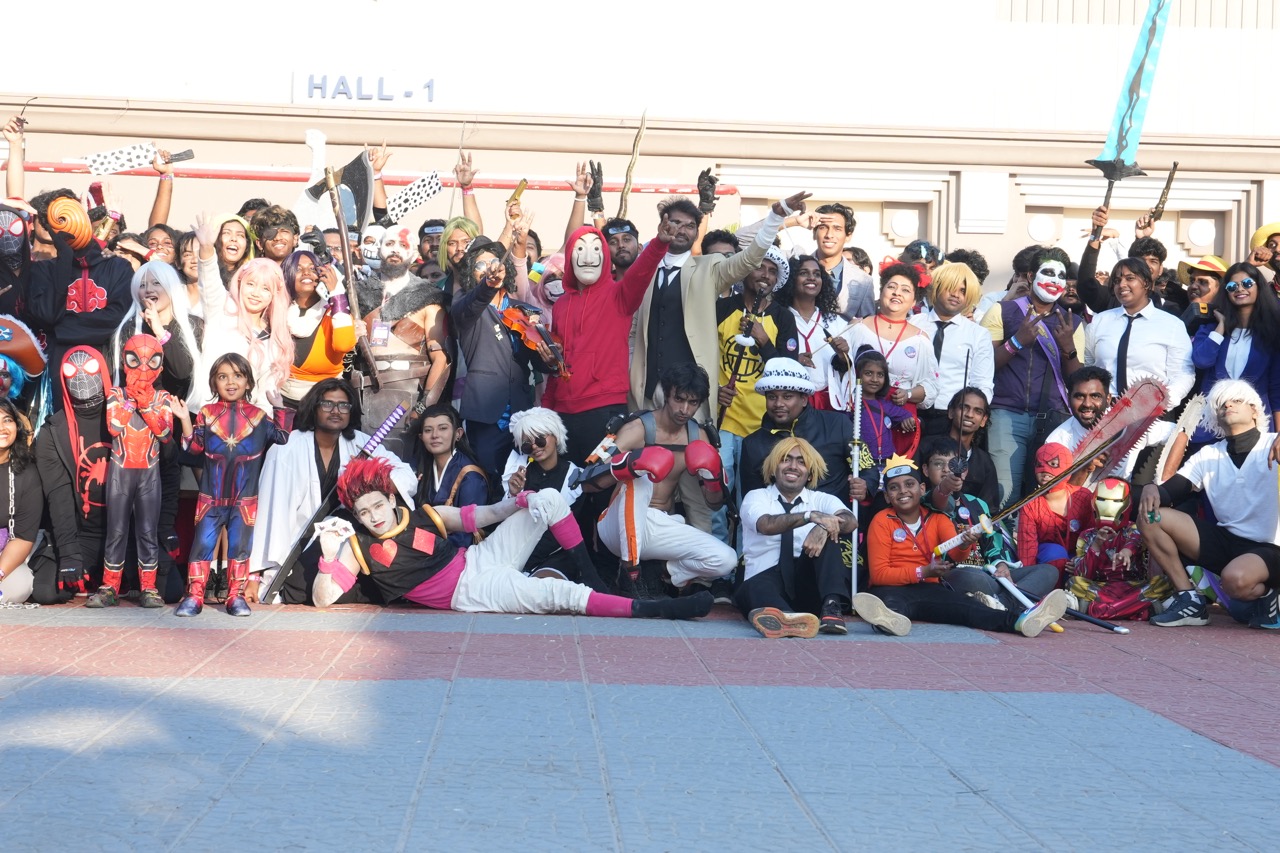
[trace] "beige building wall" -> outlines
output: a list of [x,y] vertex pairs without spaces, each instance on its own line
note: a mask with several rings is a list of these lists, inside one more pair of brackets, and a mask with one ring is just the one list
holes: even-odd
[[[712,165],[732,194],[723,195],[711,227],[729,227],[762,217],[769,201],[804,188],[816,203],[842,200],[858,212],[854,241],[878,260],[920,237],[944,247],[982,250],[992,266],[988,289],[1004,286],[1013,253],[1032,242],[1060,245],[1078,257],[1090,212],[1101,200],[1106,181],[1083,161],[1098,154],[1102,141],[1083,134],[1023,131],[1000,133],[944,128],[865,128],[652,118],[644,134],[633,180],[647,191],[630,196],[629,215],[646,235],[656,227],[655,203],[669,187],[691,189],[699,170]],[[170,224],[185,227],[199,210],[226,211],[255,195],[292,206],[312,169],[312,152],[304,142],[308,129],[320,130],[328,139],[323,162],[338,167],[359,152],[359,145],[386,142],[395,153],[385,171],[389,182],[403,184],[434,169],[448,180],[460,146],[473,153],[481,181],[497,184],[477,191],[488,234],[497,235],[509,187],[521,177],[533,183],[523,199],[549,252],[562,236],[573,196],[565,183],[578,160],[601,160],[608,185],[623,181],[638,122],[565,116],[363,113],[302,107],[42,98],[28,107],[27,162],[58,170],[52,173],[29,169],[25,195],[62,185],[83,192],[94,177],[67,171],[88,154],[150,139],[171,150],[193,148],[197,159],[179,165]],[[1180,161],[1178,176],[1156,235],[1170,248],[1170,262],[1209,253],[1242,258],[1250,234],[1261,223],[1280,219],[1280,174],[1276,173],[1278,139],[1226,139],[1207,136],[1146,135],[1138,159],[1151,177],[1126,179],[1115,187],[1113,222],[1128,243],[1134,218],[1156,202],[1171,162]],[[134,229],[145,223],[157,181],[154,175],[108,177]],[[406,224],[462,212],[457,191],[447,185],[445,191],[407,217]],[[0,96],[0,113],[11,114],[23,106],[18,98]],[[606,193],[607,213],[616,213],[619,195]]]

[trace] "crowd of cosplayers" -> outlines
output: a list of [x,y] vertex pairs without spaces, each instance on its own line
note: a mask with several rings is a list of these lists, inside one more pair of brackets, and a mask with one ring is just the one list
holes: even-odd
[[774,202],[762,222],[715,228],[716,179],[708,169],[697,180],[698,198],[665,198],[654,235],[605,212],[600,166],[579,164],[564,232],[540,239],[516,192],[502,210],[497,239],[486,238],[469,154],[454,169],[463,214],[410,227],[382,184],[386,146],[363,153],[371,178],[366,212],[342,201],[354,181],[329,181],[337,228],[313,228],[291,209],[259,198],[180,230],[167,223],[176,178],[168,151],[154,150],[157,194],[145,227],[130,224],[101,189],[24,192],[22,119],[4,125],[11,152],[0,229],[0,583],[3,603],[166,606],[189,618],[214,601],[242,617],[256,604],[400,603],[463,611],[694,619],[729,604],[766,638],[845,634],[848,613],[897,636],[918,620],[1035,636],[1071,616],[1126,634],[1125,619],[1165,626],[1207,625],[1212,604],[1251,627],[1280,628],[1280,530],[1276,463],[1280,392],[1280,222],[1257,230],[1247,259],[1232,264],[1212,255],[1165,270],[1166,248],[1151,236],[1159,210],[1138,220],[1133,241],[1122,241],[1100,206],[1082,258],[1036,244],[1017,253],[1008,287],[983,294],[989,265],[979,252],[918,242],[876,264],[854,245],[855,212],[840,202],[811,206],[804,191]]

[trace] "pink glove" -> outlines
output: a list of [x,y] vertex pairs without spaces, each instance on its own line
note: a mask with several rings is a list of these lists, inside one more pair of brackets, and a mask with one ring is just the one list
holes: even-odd
[[640,450],[616,455],[612,460],[611,471],[618,482],[634,480],[641,474],[646,474],[652,482],[660,482],[669,475],[674,466],[674,454],[666,448],[657,446],[648,446]]
[[707,442],[702,440],[696,440],[689,443],[685,451],[685,462],[687,471],[699,478],[702,485],[708,490],[718,492],[723,490],[723,472],[721,459],[717,450]]

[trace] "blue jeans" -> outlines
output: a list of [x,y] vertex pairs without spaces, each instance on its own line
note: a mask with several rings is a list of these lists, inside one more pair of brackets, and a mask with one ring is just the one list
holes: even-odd
[[[743,437],[725,430],[719,430],[720,446],[719,451],[727,483],[726,492],[726,505],[729,500],[734,500],[735,504],[740,503],[740,495],[736,495],[738,488],[737,468],[740,461]],[[711,533],[718,539],[731,547],[736,547],[734,542],[729,541],[727,514],[727,508],[723,506],[713,513]],[[737,537],[740,541],[742,533],[739,529]]]
[[993,408],[990,413],[988,432],[988,451],[994,463],[1000,488],[1000,502],[1003,506],[1020,496],[1022,482],[1029,443],[1036,431],[1036,415],[1029,413]]

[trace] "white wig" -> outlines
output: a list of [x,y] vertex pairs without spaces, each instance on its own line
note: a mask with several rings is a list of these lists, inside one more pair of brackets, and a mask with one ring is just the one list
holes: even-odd
[[198,409],[209,397],[207,378],[204,374],[203,361],[190,320],[190,307],[187,288],[181,281],[175,268],[166,261],[153,260],[144,264],[134,273],[131,283],[132,300],[129,309],[112,338],[110,358],[115,384],[121,385],[121,354],[124,343],[135,334],[144,333],[144,320],[138,295],[145,277],[161,284],[170,297],[174,317],[179,328],[179,334],[193,362],[191,381],[192,385],[187,402]]
[[567,451],[567,431],[559,415],[550,409],[539,407],[534,407],[512,415],[510,419],[510,429],[517,449],[526,440],[530,440],[536,435],[554,436],[557,442],[558,452],[562,454]]
[[1253,406],[1255,426],[1264,434],[1268,431],[1265,409],[1259,394],[1248,382],[1238,379],[1222,379],[1214,384],[1209,393],[1203,417],[1203,425],[1219,438],[1225,437],[1225,433],[1219,419],[1219,412],[1225,403],[1234,401]]

